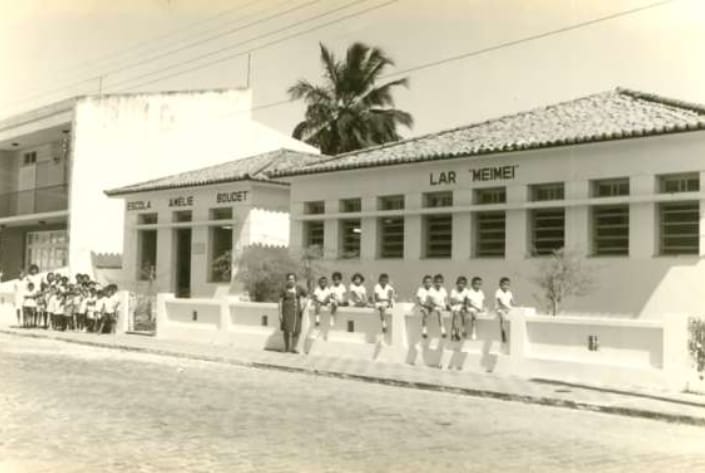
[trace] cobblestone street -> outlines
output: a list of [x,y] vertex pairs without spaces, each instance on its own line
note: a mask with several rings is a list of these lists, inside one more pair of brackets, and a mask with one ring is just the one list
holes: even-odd
[[659,471],[705,471],[705,429],[648,420],[393,387],[270,370],[261,370],[75,345],[48,340],[29,339],[0,335],[0,377],[3,386],[0,401],[0,472],[205,471],[321,472],[358,471]]

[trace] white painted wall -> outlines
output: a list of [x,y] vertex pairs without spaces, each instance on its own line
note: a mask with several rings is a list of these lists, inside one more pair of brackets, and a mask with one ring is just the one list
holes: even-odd
[[[684,198],[701,201],[701,215],[705,213],[705,178],[705,131],[660,136],[448,160],[291,177],[291,249],[301,249],[304,220],[319,217],[303,216],[304,202],[322,200],[326,203],[325,227],[326,255],[337,255],[339,218],[355,216],[337,214],[339,198],[362,197],[362,257],[357,260],[340,260],[330,256],[323,264],[328,271],[341,270],[347,277],[358,271],[364,274],[370,290],[380,272],[388,272],[402,300],[410,300],[423,274],[445,274],[448,287],[459,274],[484,277],[486,294],[493,295],[499,277],[512,277],[515,295],[522,304],[536,305],[541,294],[533,280],[543,259],[528,256],[528,184],[566,182],[566,200],[549,205],[566,206],[566,247],[584,255],[595,277],[595,287],[589,295],[566,301],[567,312],[609,316],[660,318],[664,312],[678,312],[695,315],[705,313],[705,303],[700,295],[705,279],[705,225],[701,216],[700,255],[675,257],[658,256],[656,252],[657,232],[656,199]],[[598,202],[588,196],[590,179],[629,177],[632,195],[612,201],[628,203],[630,207],[630,255],[626,257],[590,257],[590,228],[588,206]],[[473,258],[471,252],[472,210],[487,210],[487,206],[472,206],[473,188],[507,186],[507,204],[495,207],[507,210],[505,259]],[[440,210],[422,210],[422,193],[452,189],[454,193],[453,223],[454,229],[453,256],[449,259],[421,258],[422,238],[421,214]],[[406,197],[405,222],[405,257],[402,261],[377,259],[377,196],[403,193]],[[657,175],[678,172],[701,172],[701,193],[667,196],[654,194]],[[473,183],[468,169],[518,164],[514,180]],[[431,185],[429,174],[453,170],[458,177],[455,184]]]
[[73,271],[90,272],[90,252],[121,252],[123,233],[123,205],[119,199],[109,199],[103,194],[104,190],[231,160],[283,147],[305,151],[313,151],[309,146],[254,122],[251,117],[251,92],[247,90],[216,91],[123,95],[81,98],[77,101],[73,129],[73,155],[72,186],[70,194],[70,264]]

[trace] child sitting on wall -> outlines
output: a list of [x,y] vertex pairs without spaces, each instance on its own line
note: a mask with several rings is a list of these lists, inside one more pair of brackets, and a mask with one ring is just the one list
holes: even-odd
[[446,338],[447,334],[442,318],[442,311],[447,310],[448,308],[448,294],[446,290],[443,286],[444,278],[442,274],[436,274],[433,279],[433,285],[429,290],[429,295],[433,309],[432,312],[436,314],[442,338]]
[[452,316],[451,331],[451,340],[456,341],[460,341],[461,337],[461,326],[462,328],[462,337],[465,338],[466,334],[465,328],[466,320],[466,316],[468,309],[467,302],[468,298],[467,279],[465,276],[459,276],[456,280],[456,285],[451,291],[449,299],[450,307]]
[[320,327],[320,312],[322,307],[329,307],[331,303],[331,293],[328,287],[327,277],[323,276],[318,279],[318,286],[314,290],[312,300],[314,306],[315,322],[315,327]]
[[472,278],[471,287],[467,292],[467,301],[468,313],[470,314],[471,332],[471,339],[476,341],[476,324],[477,316],[485,312],[485,295],[481,288],[482,284],[482,279],[476,276]]
[[381,322],[381,330],[383,334],[387,332],[387,327],[385,315],[387,310],[393,307],[394,301],[394,289],[389,283],[389,277],[386,273],[382,273],[379,277],[378,282],[374,288],[374,299],[375,309],[379,314]]
[[330,311],[330,327],[334,327],[335,323],[335,316],[338,307],[348,305],[347,296],[347,292],[345,286],[342,282],[342,274],[336,271],[331,275],[332,283],[329,289],[330,293],[331,310]]
[[361,273],[356,273],[352,276],[351,281],[352,281],[349,287],[349,302],[351,306],[356,307],[368,307],[368,298],[365,286],[364,285],[364,278]]
[[429,275],[425,275],[422,279],[422,285],[416,290],[415,301],[418,307],[422,317],[422,338],[428,338],[427,329],[427,321],[428,317],[433,311],[433,305],[429,293],[432,286],[432,277]]
[[507,277],[502,277],[499,282],[499,287],[495,294],[495,310],[498,316],[502,343],[507,343],[506,328],[506,321],[508,318],[511,310],[514,306],[514,301],[512,292],[510,290],[510,279]]

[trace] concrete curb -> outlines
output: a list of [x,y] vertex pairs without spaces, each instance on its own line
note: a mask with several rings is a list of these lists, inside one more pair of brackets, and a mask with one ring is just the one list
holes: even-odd
[[516,394],[493,390],[455,387],[437,384],[402,380],[380,376],[347,373],[317,368],[313,366],[290,366],[279,364],[254,361],[247,361],[212,355],[202,355],[157,348],[139,347],[104,341],[85,341],[62,337],[49,332],[45,334],[29,333],[21,333],[12,330],[0,329],[1,334],[28,338],[47,339],[88,346],[113,349],[195,360],[228,364],[234,366],[281,371],[357,381],[413,389],[495,399],[499,400],[588,411],[623,416],[644,418],[672,423],[700,426],[705,426],[705,417],[667,413],[644,409],[584,402],[540,396]]

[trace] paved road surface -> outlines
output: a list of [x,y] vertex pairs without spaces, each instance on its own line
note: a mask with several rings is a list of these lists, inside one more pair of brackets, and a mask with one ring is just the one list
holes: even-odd
[[421,472],[463,471],[658,472],[705,472],[705,429],[641,419],[414,390],[274,371],[253,369],[82,346],[47,340],[29,339],[0,335],[0,472],[103,472],[178,471],[347,472],[370,471]]

